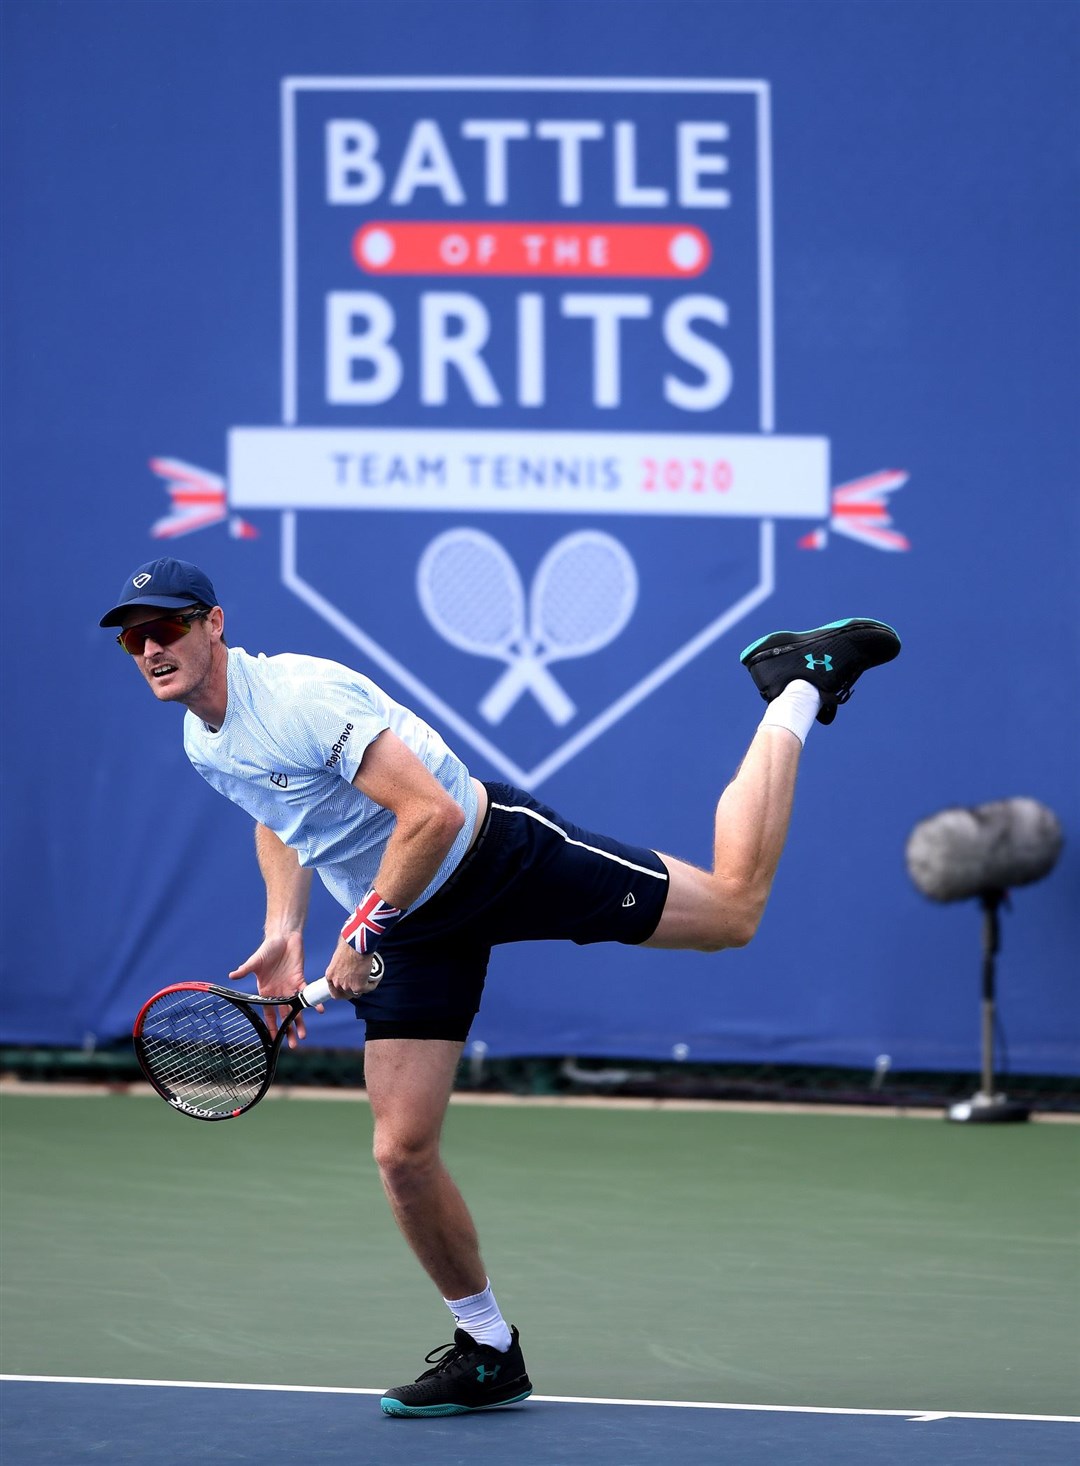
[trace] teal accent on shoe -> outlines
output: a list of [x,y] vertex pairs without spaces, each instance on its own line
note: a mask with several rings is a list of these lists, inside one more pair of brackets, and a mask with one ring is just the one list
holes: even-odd
[[739,661],[745,661],[752,651],[756,651],[761,645],[763,641],[768,641],[769,637],[775,635],[775,632],[769,632],[769,636],[763,636],[759,636],[758,641],[750,643],[749,647],[743,647],[739,653]]
[[813,670],[820,666],[825,672],[832,672],[832,660],[831,655],[827,653],[821,658],[815,658],[812,653],[806,653],[804,659],[806,663],[808,670]]
[[395,1399],[381,1398],[380,1405],[383,1413],[399,1417],[435,1417],[477,1412],[520,1402],[531,1395],[532,1391],[528,1390],[515,1397],[484,1406],[472,1407],[449,1404],[420,1407],[410,1407]]
[[759,638],[746,647],[740,654],[740,661],[745,662],[746,658],[759,646],[765,641],[769,639],[774,633],[770,633],[765,636]]
[[811,629],[816,630],[838,629],[849,625],[856,621],[864,621],[886,629],[899,639],[898,635],[893,627],[874,618],[855,617],[825,624],[821,627]]
[[887,630],[899,640],[898,635],[893,628],[886,623],[878,621],[874,618],[855,617],[842,619],[800,632],[781,631],[769,633],[765,636],[759,638],[747,646],[740,654],[739,660],[744,663],[749,655],[765,642],[776,636],[800,636],[831,629],[840,629],[850,625],[857,621],[869,622]]

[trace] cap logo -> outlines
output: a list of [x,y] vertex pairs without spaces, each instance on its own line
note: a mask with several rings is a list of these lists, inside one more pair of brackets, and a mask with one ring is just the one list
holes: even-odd
[[143,573],[134,577],[132,584],[139,590],[153,579],[149,573]]

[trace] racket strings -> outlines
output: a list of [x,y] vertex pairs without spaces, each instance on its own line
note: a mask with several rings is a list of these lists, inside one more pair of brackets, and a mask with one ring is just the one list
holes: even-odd
[[621,632],[635,607],[638,586],[635,565],[625,548],[610,536],[593,531],[565,537],[548,553],[537,575],[533,595],[533,637],[545,643],[549,651],[574,656],[601,648]]
[[263,1037],[246,1013],[231,1002],[212,993],[185,992],[165,995],[144,1016],[140,1043],[146,1066],[166,1095],[199,1109],[229,1114],[255,1101],[269,1073],[269,1060]]
[[499,544],[478,532],[452,531],[431,544],[420,565],[419,580],[421,599],[429,618],[443,636],[482,654],[502,647],[522,634],[524,594],[515,567]]

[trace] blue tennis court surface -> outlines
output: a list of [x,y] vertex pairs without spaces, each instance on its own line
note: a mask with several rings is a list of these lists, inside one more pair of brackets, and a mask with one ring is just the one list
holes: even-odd
[[574,1400],[538,1396],[523,1405],[465,1417],[405,1421],[382,1416],[375,1391],[284,1389],[254,1386],[5,1377],[2,1386],[3,1403],[0,1454],[5,1466],[186,1466],[196,1462],[294,1466],[298,1463],[376,1463],[381,1466],[413,1466],[420,1461],[452,1466],[574,1466],[636,1466],[640,1463],[676,1463],[680,1466],[777,1466],[866,1466],[977,1466],[1072,1466],[1080,1457],[1080,1418],[926,1414]]

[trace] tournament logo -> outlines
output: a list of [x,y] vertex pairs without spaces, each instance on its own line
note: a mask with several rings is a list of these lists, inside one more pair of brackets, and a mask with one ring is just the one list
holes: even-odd
[[907,550],[885,507],[907,474],[885,470],[831,490],[827,437],[781,435],[776,426],[770,96],[764,81],[320,78],[286,78],[282,90],[282,424],[231,429],[227,479],[173,458],[152,461],[167,482],[173,509],[152,531],[167,538],[227,520],[241,538],[257,532],[243,513],[271,510],[280,516],[282,583],[359,651],[362,669],[384,674],[510,781],[535,789],[768,599],[775,586],[778,535],[802,549],[825,549],[832,531],[884,550]]

